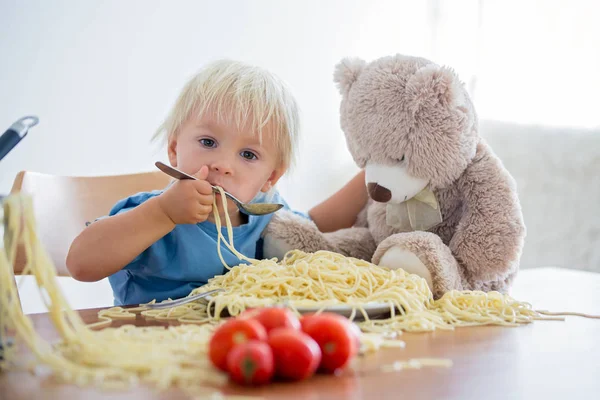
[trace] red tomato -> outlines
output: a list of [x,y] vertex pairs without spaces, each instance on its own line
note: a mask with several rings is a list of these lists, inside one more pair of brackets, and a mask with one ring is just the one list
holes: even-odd
[[259,308],[247,308],[236,317],[238,319],[255,319],[256,316],[260,313],[261,309]]
[[350,360],[355,356],[359,348],[359,340],[355,329],[349,320],[339,315],[330,313],[321,313],[323,314],[310,316],[303,324],[303,331],[313,338],[319,344],[322,354],[322,359],[320,365],[320,370],[331,373],[338,369],[345,367]]
[[272,349],[275,362],[275,374],[282,378],[293,380],[302,380],[308,378],[314,374],[320,363],[321,359],[321,351],[318,344],[308,335],[298,330],[289,328],[276,328],[271,331],[268,338],[268,343]]
[[260,322],[266,329],[267,333],[276,328],[290,328],[300,330],[301,326],[299,320],[293,312],[286,308],[278,307],[269,307],[258,310],[258,312],[250,317]]
[[234,346],[227,356],[227,366],[231,379],[237,383],[244,385],[261,385],[269,382],[274,374],[274,360],[272,351],[267,343],[255,340],[250,341]]
[[306,313],[308,314],[303,314],[301,318],[300,317],[301,329],[304,331],[308,324],[310,324],[313,320],[314,322],[314,317],[318,314],[310,313]]
[[360,329],[357,324],[351,321],[345,317],[341,315],[335,313],[327,312],[322,312],[324,313],[316,314],[312,313],[308,314],[304,314],[300,320],[301,326],[302,331],[307,332],[308,325],[317,320],[317,322],[320,317],[325,316],[333,318],[337,318],[350,324],[351,330],[353,334],[357,353],[361,346],[360,338],[362,333]]
[[244,320],[232,319],[219,326],[211,338],[209,344],[209,358],[216,367],[227,372],[227,356],[229,352],[235,345],[243,343],[253,339],[264,341],[268,338],[264,327],[258,322],[254,320]]

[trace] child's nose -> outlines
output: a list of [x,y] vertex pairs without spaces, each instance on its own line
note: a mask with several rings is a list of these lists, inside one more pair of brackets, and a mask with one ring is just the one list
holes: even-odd
[[218,162],[211,165],[211,169],[215,172],[225,175],[232,175],[233,171],[232,169],[227,163],[223,162]]

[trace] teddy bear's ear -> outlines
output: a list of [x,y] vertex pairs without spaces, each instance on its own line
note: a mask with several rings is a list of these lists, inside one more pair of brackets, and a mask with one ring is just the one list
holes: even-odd
[[429,64],[418,69],[406,84],[406,92],[411,100],[410,108],[416,111],[427,105],[434,104],[452,108],[464,106],[466,101],[465,97],[465,91],[462,83],[455,72],[451,68],[439,66],[435,64]]
[[346,58],[336,65],[334,72],[334,81],[337,85],[340,92],[343,95],[347,94],[353,84],[357,79],[366,64],[364,60],[357,58]]

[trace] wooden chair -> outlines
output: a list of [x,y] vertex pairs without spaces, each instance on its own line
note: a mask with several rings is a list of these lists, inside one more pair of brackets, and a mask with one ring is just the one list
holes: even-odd
[[[123,175],[83,177],[57,176],[25,171],[17,173],[11,193],[20,192],[26,193],[32,196],[39,238],[49,253],[59,275],[70,276],[66,266],[66,258],[70,245],[74,239],[86,226],[86,222],[92,222],[97,218],[108,214],[109,210],[118,200],[139,192],[166,188],[171,178],[159,171]],[[24,259],[18,259],[15,264],[15,274],[20,274],[24,266]]]

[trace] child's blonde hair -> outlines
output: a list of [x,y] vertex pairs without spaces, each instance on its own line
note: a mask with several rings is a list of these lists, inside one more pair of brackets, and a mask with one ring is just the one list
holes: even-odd
[[188,81],[167,117],[153,137],[167,140],[177,135],[182,125],[192,114],[199,118],[210,108],[221,122],[225,118],[232,118],[239,129],[248,120],[252,129],[262,142],[263,128],[268,127],[274,132],[273,139],[278,150],[280,163],[287,168],[293,164],[299,129],[299,113],[297,104],[286,83],[265,69],[230,60],[220,60],[207,65]]

